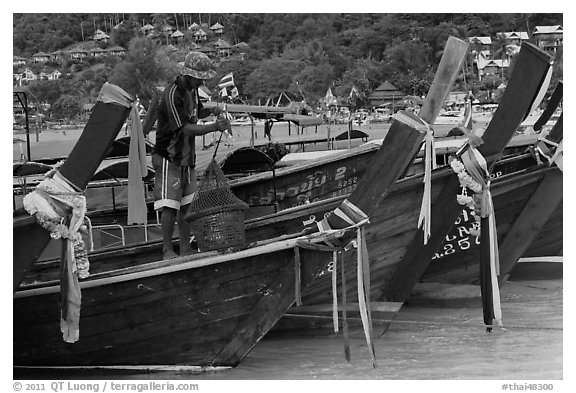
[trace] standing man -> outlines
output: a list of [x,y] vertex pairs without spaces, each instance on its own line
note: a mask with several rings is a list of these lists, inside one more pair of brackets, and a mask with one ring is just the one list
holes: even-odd
[[[164,259],[169,259],[177,256],[173,249],[172,240],[176,219],[178,215],[180,255],[185,255],[191,253],[190,238],[190,228],[184,217],[188,205],[191,201],[197,189],[195,166],[195,137],[212,132],[228,130],[229,122],[225,117],[220,117],[221,108],[208,109],[203,107],[199,99],[198,90],[205,80],[214,77],[216,73],[211,60],[202,52],[189,52],[184,61],[178,64],[180,75],[165,88],[158,109],[156,141],[152,157],[152,161],[155,171],[154,195],[155,199],[154,208],[161,211],[161,226],[163,238],[163,249]],[[214,124],[198,125],[198,120],[211,114],[218,116]]]

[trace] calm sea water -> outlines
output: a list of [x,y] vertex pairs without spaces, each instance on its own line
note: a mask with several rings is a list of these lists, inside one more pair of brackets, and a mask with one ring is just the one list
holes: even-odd
[[68,379],[193,380],[434,380],[563,380],[563,279],[547,280],[509,282],[501,289],[503,316],[505,330],[497,329],[488,334],[482,323],[482,311],[476,299],[467,307],[445,308],[405,305],[382,336],[381,325],[377,323],[375,344],[378,367],[373,369],[361,329],[352,329],[350,335],[351,361],[347,362],[344,357],[344,342],[341,334],[317,334],[313,331],[300,332],[299,336],[277,334],[272,337],[264,337],[237,368],[197,374],[171,371],[147,373],[107,372],[74,373],[50,370],[39,370],[23,373],[15,371],[15,378]]

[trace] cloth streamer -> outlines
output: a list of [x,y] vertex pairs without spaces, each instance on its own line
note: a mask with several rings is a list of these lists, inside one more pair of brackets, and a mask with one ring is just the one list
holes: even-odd
[[[329,236],[338,233],[342,234],[349,230],[356,229],[357,259],[358,298],[361,318],[369,352],[375,369],[377,366],[372,336],[372,324],[370,306],[370,287],[369,260],[367,247],[365,237],[364,225],[369,222],[368,216],[360,209],[347,199],[345,199],[340,206],[333,211],[332,213],[350,225],[344,229],[336,230],[331,228],[327,218],[317,223],[320,233],[325,235],[324,243],[330,248],[341,250],[345,245],[340,242],[337,236]],[[334,283],[336,275],[335,268],[337,261],[334,255],[333,268],[333,291],[335,291],[335,287]],[[337,313],[337,302],[334,301],[337,295],[333,294],[333,318]],[[337,322],[335,322],[335,331],[337,328]]]
[[[480,195],[480,218],[488,220],[488,228],[481,228],[482,231],[488,230],[489,248],[489,257],[487,261],[481,259],[480,263],[488,266],[489,276],[489,282],[487,286],[490,292],[485,295],[492,298],[492,305],[490,310],[486,310],[486,305],[491,302],[485,303],[485,317],[484,322],[490,326],[492,323],[491,319],[495,320],[498,325],[502,327],[502,316],[498,283],[499,267],[499,260],[497,234],[493,202],[490,190],[490,174],[488,170],[486,160],[478,150],[473,147],[469,147],[460,157],[469,175],[482,186],[482,191]],[[481,274],[481,282],[485,279]]]
[[[84,221],[86,210],[86,201],[85,196],[78,192],[74,186],[57,171],[40,183],[35,190],[24,198],[24,206],[29,215],[34,215],[41,226],[50,231],[51,237],[57,239],[61,238],[63,242],[63,247],[61,271],[61,318],[60,325],[64,341],[71,343],[78,341],[79,337],[79,323],[81,303],[81,294],[78,278],[84,278],[88,276],[88,262],[85,245],[79,230]],[[63,223],[69,218],[68,227]]]
[[425,246],[430,238],[431,232],[431,171],[437,167],[435,150],[434,145],[434,138],[433,129],[427,124],[428,128],[424,143],[425,145],[425,171],[423,180],[424,184],[424,189],[418,224],[418,228],[422,227]]
[[130,114],[131,126],[131,135],[129,153],[129,168],[128,191],[128,214],[127,221],[128,225],[135,224],[147,224],[147,210],[144,192],[144,186],[143,177],[147,174],[146,153],[144,138],[141,121],[138,112],[138,106],[137,102],[133,106]]

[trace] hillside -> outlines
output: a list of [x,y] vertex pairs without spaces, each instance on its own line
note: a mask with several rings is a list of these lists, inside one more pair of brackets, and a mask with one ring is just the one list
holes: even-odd
[[[118,45],[128,49],[128,54],[123,61],[106,61],[104,69],[90,70],[91,64],[62,64],[71,80],[59,90],[73,96],[78,78],[85,84],[91,84],[89,78],[114,81],[147,101],[154,86],[164,84],[173,74],[174,65],[195,43],[190,25],[196,24],[208,31],[208,41],[199,43],[202,48],[208,48],[218,38],[231,44],[246,43],[247,47],[243,56],[215,57],[221,71],[215,79],[206,83],[213,90],[220,76],[232,71],[242,99],[248,102],[263,102],[284,92],[295,99],[316,104],[330,86],[337,97],[348,97],[353,85],[358,93],[355,105],[366,105],[366,95],[386,79],[408,94],[421,95],[427,91],[447,38],[451,35],[464,39],[473,36],[496,36],[497,32],[524,31],[530,33],[537,25],[563,25],[563,14],[237,14],[13,14],[13,55],[28,57],[38,52],[50,52],[80,47],[88,48],[96,45],[90,40],[99,28],[111,37],[104,47]],[[468,63],[466,79],[459,80],[456,87],[479,91],[487,87],[475,80],[471,58]],[[167,26],[182,31],[185,37],[176,45],[179,53],[167,53],[167,47],[170,42],[163,30]],[[209,27],[217,22],[224,26],[223,34],[219,37],[212,36]],[[143,35],[141,29],[144,24],[152,25],[157,33],[150,38]],[[91,101],[94,90],[84,86],[81,102]]]

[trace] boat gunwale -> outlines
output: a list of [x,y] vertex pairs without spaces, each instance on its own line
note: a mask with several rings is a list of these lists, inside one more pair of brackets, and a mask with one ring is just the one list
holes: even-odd
[[[264,241],[266,244],[257,244],[252,247],[228,253],[220,253],[216,251],[212,251],[164,260],[153,261],[137,266],[132,266],[94,274],[86,280],[80,282],[81,289],[140,279],[162,274],[167,274],[185,270],[195,269],[240,259],[249,258],[269,253],[298,247],[303,240],[312,243],[320,243],[324,238],[323,233],[317,233],[309,235],[295,234],[281,236],[274,239]],[[23,284],[18,291],[14,294],[14,298],[19,298],[60,292],[59,280],[51,280],[49,281]],[[350,229],[342,229],[334,232],[336,236]]]

